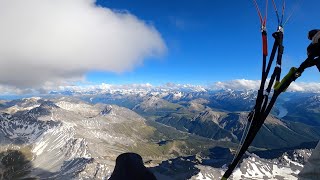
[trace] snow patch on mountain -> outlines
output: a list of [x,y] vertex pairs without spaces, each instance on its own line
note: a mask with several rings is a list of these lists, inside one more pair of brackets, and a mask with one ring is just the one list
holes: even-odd
[[[270,179],[274,180],[283,179],[297,180],[299,172],[301,171],[304,165],[305,161],[300,161],[296,158],[291,159],[286,152],[280,158],[274,159],[265,159],[261,158],[256,155],[252,154],[248,157],[243,159],[238,168],[235,169],[233,173],[229,179],[235,180],[242,179],[254,180],[263,179]],[[201,171],[197,174],[190,179],[202,180],[213,179],[221,179],[221,178],[226,170],[226,168],[216,168],[200,165],[195,166]],[[293,154],[297,157],[303,157],[307,159],[311,156],[310,150],[296,150]]]
[[[52,127],[56,125],[57,124],[50,121],[44,122],[33,118],[33,117],[28,116],[30,121],[26,122],[25,123],[25,119],[19,117],[6,114],[2,114],[1,116],[0,114],[0,129],[2,133],[2,135],[9,138],[9,139],[23,143],[24,142],[33,142],[45,132]],[[21,116],[24,117],[26,116]]]
[[[129,109],[113,105],[92,105],[69,99],[55,99],[55,103],[51,101],[43,101],[41,105],[25,112],[17,113],[13,115],[4,113],[0,113],[0,138],[2,142],[18,146],[27,146],[31,147],[33,169],[27,177],[38,177],[58,179],[63,179],[100,178],[108,178],[115,165],[115,158],[120,154],[127,151],[129,147],[136,146],[137,142],[141,142],[145,141],[146,132],[141,130],[149,130],[145,123],[145,119]],[[5,146],[0,148],[4,151]],[[5,147],[10,148],[11,146]]]

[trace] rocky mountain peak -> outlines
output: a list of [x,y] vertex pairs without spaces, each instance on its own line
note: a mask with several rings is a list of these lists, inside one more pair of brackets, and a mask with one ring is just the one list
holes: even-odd
[[106,115],[111,113],[113,108],[112,109],[112,105],[107,105],[101,112],[100,114],[102,115]]

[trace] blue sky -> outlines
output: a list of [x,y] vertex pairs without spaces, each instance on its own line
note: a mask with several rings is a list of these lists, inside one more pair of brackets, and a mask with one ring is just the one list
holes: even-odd
[[[152,58],[146,59],[140,66],[127,72],[121,73],[109,73],[92,71],[86,74],[86,80],[95,83],[100,83],[104,82],[114,84],[141,83],[162,84],[167,82],[197,84],[204,85],[219,81],[227,81],[235,79],[250,79],[255,80],[260,79],[261,69],[261,45],[260,24],[258,16],[253,3],[249,0],[169,0],[98,0],[96,4],[116,10],[125,10],[136,16],[140,19],[152,25],[159,31],[167,46],[168,50],[165,56],[156,59]],[[319,9],[320,3],[318,0],[298,1],[291,0],[287,2],[287,7],[286,11],[287,15],[294,9],[296,9],[292,17],[285,27],[285,53],[283,59],[283,76],[291,66],[298,66],[305,57],[306,48],[309,43],[306,37],[308,30],[315,28],[320,28],[320,16]],[[276,29],[277,25],[276,16],[270,3],[269,6],[268,26],[269,38],[269,48],[273,44],[271,33]],[[315,68],[306,71],[299,81],[308,82],[319,82],[319,74]],[[264,9],[264,1],[258,0],[259,5]],[[280,0],[275,2],[279,2],[278,7],[280,9],[281,4]]]
[[[99,0],[65,0],[61,1],[51,0],[29,0],[22,3],[11,0],[9,1],[0,1],[0,40],[0,93],[11,94],[24,94],[36,91],[43,93],[68,86],[98,86],[103,83],[116,85],[141,84],[149,83],[155,86],[160,86],[167,83],[199,85],[209,87],[216,85],[223,87],[245,86],[251,88],[256,87],[261,76],[261,44],[260,22],[254,4],[252,0]],[[284,42],[285,52],[283,59],[283,77],[292,66],[298,66],[306,57],[306,48],[310,43],[307,37],[307,32],[312,29],[320,27],[319,0],[287,0],[286,17],[296,8],[291,19],[286,25]],[[320,90],[319,72],[315,67],[306,71],[298,81],[303,88],[316,86]],[[268,31],[269,35],[269,48],[274,43],[271,35],[277,28],[277,20],[270,0],[269,1]],[[262,10],[265,6],[265,0],[257,0]],[[278,4],[278,9],[281,9],[282,0],[275,0]]]

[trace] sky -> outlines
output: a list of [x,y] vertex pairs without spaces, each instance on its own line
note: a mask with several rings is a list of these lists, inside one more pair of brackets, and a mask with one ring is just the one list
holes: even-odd
[[[80,85],[119,84],[146,84],[159,85],[168,83],[200,85],[209,86],[215,83],[224,87],[229,86],[237,82],[242,85],[251,84],[247,87],[256,87],[251,83],[255,83],[261,78],[261,41],[260,24],[256,9],[251,0],[100,0],[29,0],[25,1],[15,0],[0,0],[0,93],[13,91],[17,93],[29,93],[33,90],[44,91],[51,90],[58,86]],[[318,0],[291,0],[286,3],[285,19],[293,12],[292,17],[285,27],[285,52],[283,58],[283,77],[291,66],[298,66],[306,57],[306,48],[310,42],[307,38],[307,32],[312,29],[320,27],[318,8],[320,4]],[[269,3],[268,19],[269,45],[269,50],[273,42],[271,35],[277,28],[277,20],[271,3]],[[319,83],[319,72],[315,67],[306,71],[298,81],[302,83]],[[257,0],[261,10],[265,8],[265,0]],[[280,0],[275,0],[280,10],[282,5]]]
[[[88,73],[88,80],[104,81],[108,78],[113,83],[151,82],[155,84],[169,82],[180,83],[205,84],[220,81],[226,81],[236,79],[250,79],[255,80],[260,79],[261,73],[261,46],[260,23],[254,4],[249,0],[244,0],[240,1],[234,0],[189,0],[185,1],[179,0],[98,0],[98,4],[112,9],[129,11],[140,19],[153,24],[157,30],[161,33],[162,37],[166,43],[168,51],[165,57],[158,59],[146,59],[143,64],[133,71],[121,74],[100,73],[94,72]],[[293,1],[287,1],[286,18],[293,10],[294,12],[290,20],[286,25],[285,30],[285,53],[283,59],[284,74],[292,66],[298,66],[306,56],[306,47],[310,43],[306,38],[308,30],[320,27],[320,16],[318,9],[320,2],[316,0],[302,1]],[[276,16],[270,3],[269,5],[268,29],[269,31],[269,48],[273,42],[271,35],[277,27]],[[300,79],[310,82],[314,81],[319,82],[319,76],[314,68]],[[266,7],[263,0],[258,1],[261,8]],[[282,1],[276,1],[279,9]]]

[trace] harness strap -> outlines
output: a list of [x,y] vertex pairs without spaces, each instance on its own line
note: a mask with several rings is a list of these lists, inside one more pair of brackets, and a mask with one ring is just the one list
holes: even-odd
[[[264,122],[269,114],[276,101],[278,97],[284,90],[288,88],[291,83],[296,80],[300,76],[296,76],[296,73],[291,73],[289,72],[282,80],[278,87],[274,90],[274,93],[266,109],[262,114],[262,116],[255,114],[253,120],[254,123],[250,126],[250,128],[248,132],[248,135],[243,144],[238,154],[235,158],[234,160],[229,166],[227,170],[223,176],[222,179],[227,180],[225,179],[229,178],[232,173],[232,172],[238,164],[244,154],[254,139],[254,138],[262,126]],[[298,69],[291,68],[294,70],[290,70],[296,72],[300,71],[301,73],[307,68],[311,67],[315,65],[320,64],[320,58],[315,59],[307,58],[300,66]],[[312,66],[305,66],[304,63],[307,64],[304,62],[311,62],[309,61],[313,61]]]

